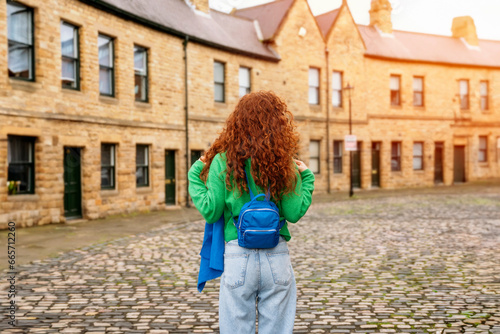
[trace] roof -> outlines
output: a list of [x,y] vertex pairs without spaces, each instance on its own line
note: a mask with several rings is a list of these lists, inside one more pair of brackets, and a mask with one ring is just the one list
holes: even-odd
[[274,61],[278,61],[280,57],[267,45],[259,41],[253,22],[247,19],[226,14],[211,9],[209,15],[195,11],[183,0],[104,0],[80,0],[80,1],[120,16],[168,33],[184,38],[186,35],[191,40],[199,43],[233,52]]
[[272,2],[248,8],[241,9],[234,12],[235,16],[243,17],[252,20],[258,20],[264,40],[271,40],[275,35],[292,4],[294,3],[294,0],[277,0]]
[[369,56],[402,60],[463,65],[487,67],[500,67],[500,41],[479,40],[479,47],[470,47],[464,40],[452,37],[394,30],[392,34],[382,34],[374,27],[370,26],[358,25],[358,28],[366,46],[365,56]]
[[338,16],[339,12],[340,12],[340,8],[339,8],[332,11],[319,15],[315,17],[319,27],[324,37],[326,38],[330,29]]

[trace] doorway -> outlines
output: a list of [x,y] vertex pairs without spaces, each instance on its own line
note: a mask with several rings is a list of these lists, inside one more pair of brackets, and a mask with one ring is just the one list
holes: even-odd
[[380,151],[381,143],[379,142],[373,142],[372,145],[372,186],[375,187],[380,187]]
[[436,184],[439,183],[443,183],[443,162],[444,150],[444,146],[443,142],[436,142],[435,145],[435,152],[434,157],[435,161],[434,174],[434,181]]
[[353,187],[356,188],[360,188],[361,186],[361,142],[357,142],[357,149],[356,151],[352,151],[352,164],[353,162],[352,171],[353,175],[352,176]]
[[165,153],[165,205],[176,205],[176,181],[175,176],[176,172],[175,167],[176,166],[175,161],[175,150],[166,150]]
[[465,169],[465,146],[454,146],[454,183],[459,183],[466,182]]
[[64,169],[64,213],[66,218],[73,219],[82,217],[82,210],[81,179],[81,148],[75,147],[64,147],[64,155],[63,159]]

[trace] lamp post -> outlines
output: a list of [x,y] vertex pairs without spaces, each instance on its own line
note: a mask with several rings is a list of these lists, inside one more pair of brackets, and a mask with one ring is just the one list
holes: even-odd
[[[348,83],[346,87],[344,87],[344,90],[347,90],[349,95],[349,135],[352,135],[352,108],[351,95],[351,91],[355,88]],[[350,150],[350,185],[349,196],[352,197],[354,193],[353,190],[353,161],[352,150]]]

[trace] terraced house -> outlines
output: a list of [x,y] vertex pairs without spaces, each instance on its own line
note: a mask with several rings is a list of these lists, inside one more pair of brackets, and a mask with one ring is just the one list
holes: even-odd
[[[455,18],[451,37],[396,31],[392,29],[390,3],[386,0],[373,0],[370,26],[356,25],[345,1],[337,10],[314,17],[306,0],[282,0],[225,14],[209,9],[208,0],[43,0],[24,0],[0,2],[0,185],[0,225],[5,227],[9,219],[26,226],[61,222],[77,218],[94,219],[114,214],[165,209],[188,204],[186,173],[190,164],[208,148],[240,97],[249,92],[263,89],[275,91],[285,99],[298,124],[302,142],[301,157],[316,174],[316,192],[343,191],[349,188],[351,171],[354,186],[365,189],[376,187],[391,188],[462,182],[500,178],[500,41],[478,40],[472,18]],[[358,138],[351,165],[344,137],[351,132]]]

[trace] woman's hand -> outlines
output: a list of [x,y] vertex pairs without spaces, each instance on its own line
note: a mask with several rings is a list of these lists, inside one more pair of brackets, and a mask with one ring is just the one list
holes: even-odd
[[304,171],[308,168],[305,163],[299,160],[295,159],[294,160],[298,167],[299,171],[299,172],[303,172]]

